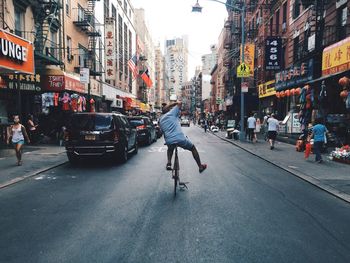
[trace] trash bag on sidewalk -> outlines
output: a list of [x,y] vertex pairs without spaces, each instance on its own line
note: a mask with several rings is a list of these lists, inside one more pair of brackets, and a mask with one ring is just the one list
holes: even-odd
[[305,159],[309,158],[311,152],[311,148],[312,146],[310,142],[306,144],[305,147],[305,151],[304,155]]

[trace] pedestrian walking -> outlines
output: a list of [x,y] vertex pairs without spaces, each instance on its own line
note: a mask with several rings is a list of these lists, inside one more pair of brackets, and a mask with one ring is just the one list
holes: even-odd
[[205,118],[204,123],[204,128],[205,134],[207,132],[208,124],[208,122]]
[[277,136],[277,132],[279,127],[279,121],[276,119],[274,114],[271,114],[271,117],[267,120],[268,126],[268,136],[270,145],[270,149],[273,150],[275,146],[275,141]]
[[252,115],[248,118],[247,122],[247,126],[248,136],[249,141],[253,142],[254,136],[254,131],[256,127],[256,120],[253,114],[250,114]]
[[14,123],[11,127],[10,134],[10,138],[9,138],[12,143],[14,147],[17,159],[17,164],[18,166],[22,165],[22,147],[24,144],[25,139],[30,144],[30,140],[25,128],[20,122],[19,116],[15,115],[13,121],[14,119]]
[[315,125],[313,127],[312,132],[312,136],[314,141],[313,148],[315,155],[315,161],[319,163],[321,163],[323,162],[321,154],[321,150],[325,141],[325,138],[327,130],[323,123],[323,121],[322,119],[318,119],[315,121]]
[[29,137],[32,143],[36,142],[37,138],[37,129],[38,125],[35,124],[34,121],[33,115],[29,114],[28,117],[27,125],[29,132]]
[[257,114],[254,114],[254,118],[256,119],[256,123],[254,131],[254,141],[257,142],[258,142],[257,134],[260,133],[261,129],[261,123],[259,118],[258,118]]

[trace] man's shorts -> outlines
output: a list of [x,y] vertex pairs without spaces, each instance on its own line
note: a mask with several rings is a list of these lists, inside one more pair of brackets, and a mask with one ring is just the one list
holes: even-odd
[[[192,151],[192,150],[194,146],[194,144],[186,137],[185,139],[180,141],[176,143],[176,145],[186,150]],[[167,146],[170,148],[175,148],[175,144],[171,144]]]
[[277,136],[277,131],[268,131],[268,138],[272,140],[275,140]]

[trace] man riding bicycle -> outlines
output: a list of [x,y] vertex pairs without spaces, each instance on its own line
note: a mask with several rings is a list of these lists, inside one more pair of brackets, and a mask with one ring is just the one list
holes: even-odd
[[178,146],[186,150],[191,151],[194,158],[199,168],[199,172],[201,173],[207,168],[207,164],[202,164],[200,158],[199,154],[196,148],[190,140],[186,137],[182,131],[179,119],[182,102],[175,102],[168,105],[164,105],[162,111],[163,115],[160,119],[160,126],[164,134],[165,142],[168,147],[167,154],[167,161],[166,170],[172,170],[171,165],[171,161],[175,147]]

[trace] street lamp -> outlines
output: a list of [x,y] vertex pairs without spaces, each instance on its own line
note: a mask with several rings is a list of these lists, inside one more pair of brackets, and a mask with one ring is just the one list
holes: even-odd
[[[245,26],[244,22],[246,9],[245,2],[245,0],[242,0],[242,6],[240,7],[229,4],[228,1],[226,3],[218,0],[207,0],[210,1],[216,2],[226,6],[226,8],[236,11],[240,12],[241,14],[241,26],[242,30],[241,35],[241,45],[242,51],[241,53],[242,59],[241,63],[244,63],[244,56],[245,36]],[[240,132],[240,140],[244,140],[245,136],[244,135],[244,124],[245,126],[244,119],[244,94],[241,88],[241,101]],[[201,13],[202,9],[197,0],[196,4],[192,7],[192,12],[197,12]],[[243,78],[241,78],[241,82],[243,82]]]

